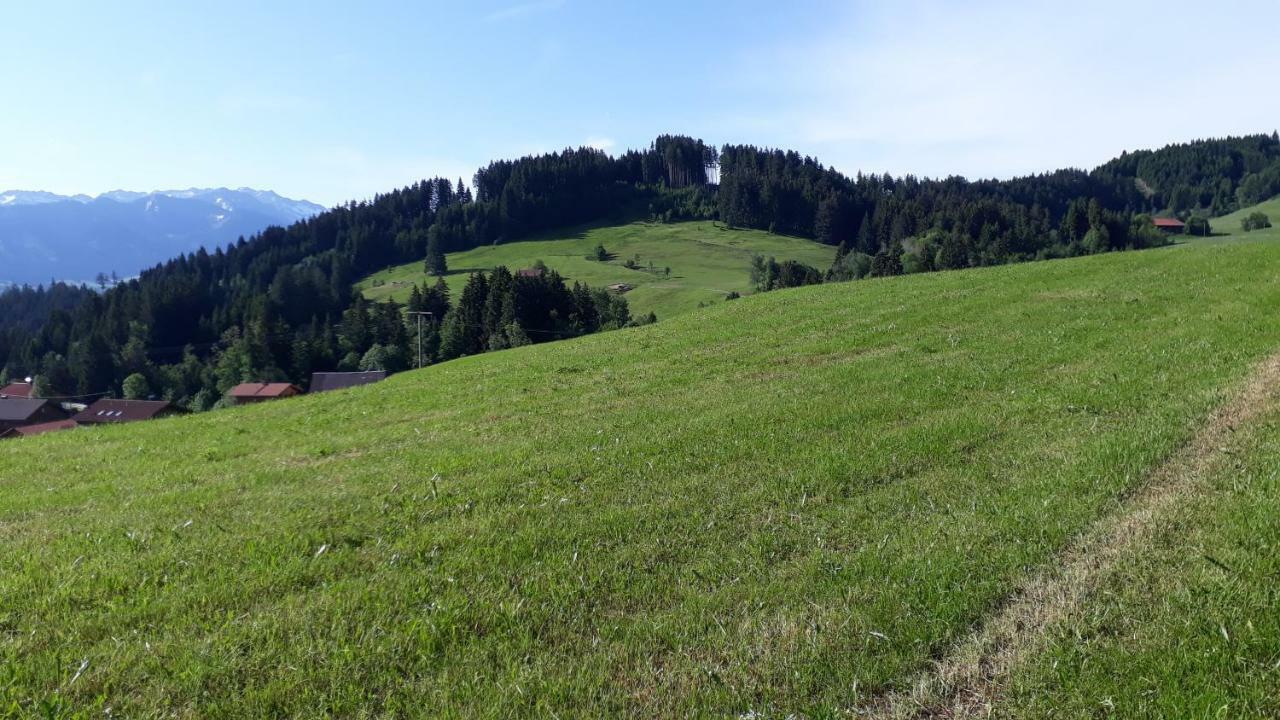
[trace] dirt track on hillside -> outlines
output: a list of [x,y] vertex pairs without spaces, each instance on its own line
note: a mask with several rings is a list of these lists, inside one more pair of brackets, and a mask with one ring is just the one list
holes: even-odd
[[861,714],[876,718],[987,718],[997,707],[1005,684],[1013,670],[1045,645],[1049,630],[1078,612],[1117,563],[1147,542],[1163,517],[1178,505],[1195,497],[1202,479],[1225,457],[1224,449],[1235,430],[1260,416],[1280,399],[1280,353],[1258,364],[1233,398],[1213,412],[1191,440],[1153,470],[1132,497],[1116,512],[1097,521],[1058,557],[1057,563],[1025,581],[991,617],[912,683],[910,690],[881,696],[858,708]]

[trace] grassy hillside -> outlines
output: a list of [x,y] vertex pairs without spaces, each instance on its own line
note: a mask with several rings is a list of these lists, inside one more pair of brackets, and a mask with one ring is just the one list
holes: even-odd
[[[834,249],[811,241],[752,230],[731,230],[708,221],[660,224],[638,222],[620,226],[586,227],[570,233],[561,232],[522,242],[483,247],[446,256],[451,275],[446,278],[456,298],[469,273],[504,265],[513,270],[530,266],[539,259],[568,278],[599,287],[625,282],[636,288],[626,294],[634,316],[654,311],[662,319],[711,303],[722,301],[730,291],[749,292],[749,264],[753,254],[798,260],[825,271],[834,259]],[[420,261],[377,273],[358,284],[368,298],[407,301],[411,286],[426,280]],[[599,243],[615,257],[606,263],[585,259]],[[623,264],[634,258],[643,270],[630,270]],[[669,277],[662,271],[671,268]],[[651,263],[656,272],[648,271]]]
[[[1234,237],[1241,237],[1253,239],[1275,239],[1280,238],[1280,196],[1254,206],[1237,211],[1233,213],[1210,220],[1211,227],[1215,235],[1224,234]],[[1242,230],[1241,221],[1251,213],[1261,211],[1271,219],[1272,227],[1266,229],[1253,231],[1246,233]]]
[[[0,669],[0,709],[125,716],[510,716],[837,715],[907,683],[1002,603],[1019,581],[1120,504],[1280,342],[1280,245],[1242,241],[823,286],[745,298],[646,327],[462,359],[349,391],[134,426],[71,432],[0,444]],[[1275,548],[1275,527],[1259,520],[1254,533],[1219,558],[1237,569]],[[1265,595],[1256,595],[1229,620],[1233,634],[1246,619],[1275,648]],[[1186,665],[1207,683],[1231,687],[1239,667]],[[1023,687],[1064,683],[1050,665]]]
[[1087,609],[1055,627],[1048,643],[1013,679],[1012,703],[1004,712],[1005,717],[1086,717],[1106,707],[1117,717],[1270,717],[1280,716],[1280,697],[1275,693],[1280,679],[1280,586],[1280,519],[1274,510],[1280,506],[1280,393],[1274,388],[1259,422],[1237,428],[1220,459],[1178,507],[1154,527],[1150,540],[1105,574]]

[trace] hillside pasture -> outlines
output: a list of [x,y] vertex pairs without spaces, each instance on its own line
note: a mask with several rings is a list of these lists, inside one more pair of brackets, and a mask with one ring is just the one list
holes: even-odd
[[[656,325],[471,357],[396,376],[378,385],[152,423],[62,433],[0,443],[0,708],[14,715],[165,717],[837,716],[901,689],[999,608],[1028,574],[1055,564],[1063,547],[1119,508],[1280,343],[1280,245],[1241,241],[777,291],[674,316]],[[1077,687],[1084,709],[1110,689],[1147,686],[1073,671],[1058,675],[1048,657],[1020,688]],[[1274,546],[1277,529],[1261,517],[1237,547],[1205,550],[1237,569]],[[1166,628],[1190,612],[1201,629],[1221,622],[1238,638],[1244,618],[1188,603],[1149,613]],[[1122,642],[1097,645],[1116,675],[1144,673],[1164,647],[1158,636],[1143,642],[1147,665],[1127,666]],[[1234,683],[1237,666],[1187,665],[1205,683]],[[1253,624],[1273,649],[1275,624]],[[1212,532],[1214,512],[1190,519]],[[627,253],[618,230],[607,248]],[[579,238],[584,255],[600,238]]]
[[[589,226],[518,242],[483,247],[446,255],[449,272],[446,279],[455,298],[460,293],[468,274],[504,265],[513,271],[531,266],[539,259],[571,282],[576,280],[599,288],[624,282],[633,288],[625,293],[634,317],[653,312],[661,319],[724,300],[731,292],[750,293],[750,261],[754,254],[797,260],[825,271],[834,259],[835,249],[811,241],[752,230],[729,229],[718,223],[702,221],[665,224],[640,222],[611,226]],[[364,279],[357,286],[369,299],[407,301],[412,285],[435,281],[424,274],[421,261],[391,268]],[[611,258],[603,263],[589,258],[598,244],[604,246]],[[633,260],[639,269],[626,268],[626,261]]]

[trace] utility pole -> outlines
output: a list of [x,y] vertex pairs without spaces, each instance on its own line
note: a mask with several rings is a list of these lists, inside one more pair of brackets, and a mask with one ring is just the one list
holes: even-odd
[[434,322],[434,316],[432,312],[426,311],[408,311],[408,315],[417,316],[418,346],[418,361],[417,368],[423,367],[423,345],[422,322],[423,316],[430,316]]

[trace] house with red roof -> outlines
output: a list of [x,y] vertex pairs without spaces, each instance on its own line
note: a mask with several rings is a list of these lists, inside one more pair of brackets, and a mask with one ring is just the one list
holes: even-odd
[[156,401],[113,399],[105,398],[95,402],[72,418],[78,425],[101,425],[151,420],[181,414],[187,414],[187,410],[164,401]]
[[242,383],[230,389],[228,396],[238,405],[256,403],[266,401],[286,398],[302,394],[302,390],[298,386],[288,383]]
[[1171,234],[1183,234],[1185,231],[1185,223],[1175,218],[1155,218],[1153,221],[1156,228],[1164,232]]
[[73,429],[78,426],[74,420],[68,419],[55,421],[19,427],[15,427],[0,433],[0,438],[7,438],[28,437],[58,431]]
[[9,398],[28,399],[32,397],[33,389],[33,384],[30,382],[15,382],[6,385],[0,388],[0,398]]

